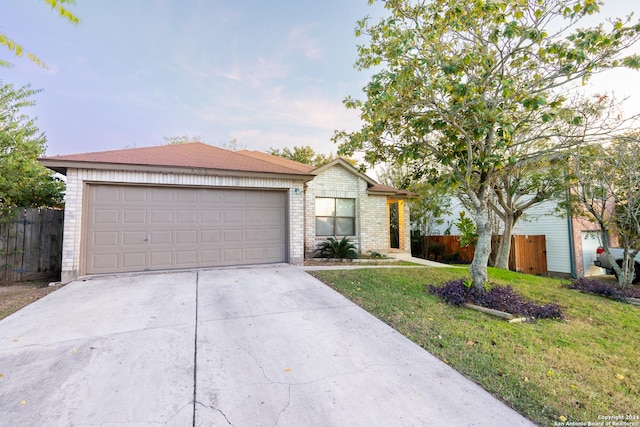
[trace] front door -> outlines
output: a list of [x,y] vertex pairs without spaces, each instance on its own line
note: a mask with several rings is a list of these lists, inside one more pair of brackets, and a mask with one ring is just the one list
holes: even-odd
[[400,239],[399,208],[399,204],[397,201],[389,203],[389,216],[390,222],[389,226],[390,238],[390,248],[395,249],[400,249]]

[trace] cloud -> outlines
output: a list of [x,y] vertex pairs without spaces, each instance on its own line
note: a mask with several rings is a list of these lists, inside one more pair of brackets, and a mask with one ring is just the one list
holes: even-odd
[[292,67],[286,63],[276,58],[272,58],[258,57],[255,63],[250,67],[245,79],[254,87],[265,87],[272,81],[286,79],[289,75]]
[[274,88],[265,95],[264,109],[270,116],[283,123],[292,122],[300,126],[319,129],[353,128],[359,125],[359,119],[357,113],[352,110],[347,110],[341,102],[317,91],[311,89],[294,93],[287,93],[281,88]]
[[311,146],[315,151],[323,153],[336,152],[337,148],[330,140],[329,136],[308,133],[298,134],[289,132],[273,131],[269,131],[262,129],[250,128],[244,129],[236,129],[230,131],[231,138],[236,138],[239,144],[247,147],[248,149],[266,151],[271,148],[277,148],[299,146]]
[[317,39],[312,38],[308,34],[311,30],[315,28],[315,25],[308,25],[303,27],[296,27],[292,30],[290,32],[288,36],[288,49],[294,52],[298,51],[302,51],[305,57],[317,61],[323,59],[323,52]]

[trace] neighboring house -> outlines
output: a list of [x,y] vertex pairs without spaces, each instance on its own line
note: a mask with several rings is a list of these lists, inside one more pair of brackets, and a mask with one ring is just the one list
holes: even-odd
[[[546,246],[547,270],[551,273],[575,277],[593,276],[606,274],[605,270],[596,266],[592,263],[596,258],[596,249],[600,244],[600,233],[598,224],[590,221],[586,218],[569,218],[568,212],[558,212],[558,201],[549,200],[529,209],[521,219],[517,222],[513,232],[514,235],[545,235]],[[458,199],[453,198],[451,206],[451,215],[444,218],[444,224],[433,234],[443,234],[448,227],[451,235],[458,235],[459,231],[455,225],[459,217],[459,212],[466,210]]]
[[284,262],[298,265],[313,255],[317,243],[330,236],[351,238],[361,253],[374,251],[384,254],[410,251],[409,208],[405,200],[411,193],[380,185],[340,158],[318,168],[256,151],[230,151],[199,143],[190,143],[80,154],[40,158],[42,165],[67,176],[62,269],[62,282],[68,282],[82,275],[121,272],[274,263]]

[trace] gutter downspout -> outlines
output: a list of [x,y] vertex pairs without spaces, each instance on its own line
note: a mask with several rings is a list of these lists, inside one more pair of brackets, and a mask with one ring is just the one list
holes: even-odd
[[[571,278],[573,279],[577,278],[575,264],[575,253],[574,238],[572,220],[571,208],[570,195],[570,191],[567,187],[567,222],[569,237],[569,244],[570,266],[570,270]],[[566,170],[565,172],[565,179],[566,177]]]

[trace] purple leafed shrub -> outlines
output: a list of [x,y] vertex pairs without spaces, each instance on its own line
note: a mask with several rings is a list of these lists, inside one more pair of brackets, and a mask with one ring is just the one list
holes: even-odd
[[613,299],[620,300],[627,298],[640,298],[640,290],[633,288],[622,288],[616,283],[607,282],[595,279],[581,278],[572,280],[572,282],[563,286],[569,289],[574,289],[593,294],[599,295]]
[[439,297],[449,304],[458,306],[468,302],[466,296],[469,290],[464,283],[464,279],[455,280],[449,281],[438,287],[431,285],[428,286],[429,292]]
[[543,319],[547,318],[558,319],[563,319],[564,315],[560,306],[556,304],[538,304],[530,301],[518,293],[510,286],[494,286],[487,290],[480,290],[472,287],[470,288],[465,285],[465,279],[459,279],[447,282],[440,286],[429,285],[429,292],[438,296],[446,302],[450,304],[459,306],[465,303],[469,303],[533,319]]

